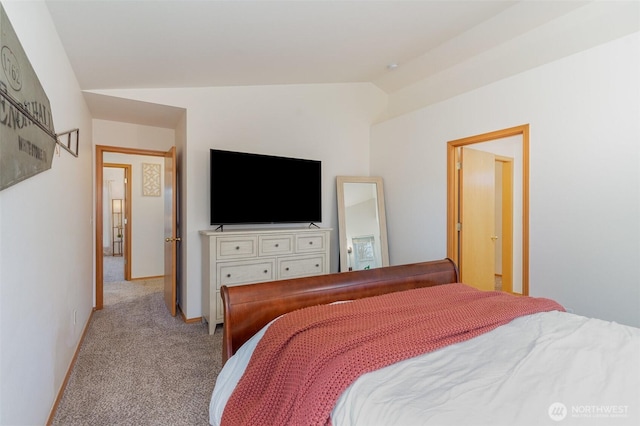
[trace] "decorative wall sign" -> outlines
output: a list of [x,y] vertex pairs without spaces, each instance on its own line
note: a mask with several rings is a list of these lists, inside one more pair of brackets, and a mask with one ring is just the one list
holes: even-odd
[[144,163],[142,164],[143,176],[143,196],[161,196],[161,164]]
[[54,150],[57,142],[49,100],[39,81],[1,4],[0,6],[0,191],[21,181],[50,168],[52,163]]

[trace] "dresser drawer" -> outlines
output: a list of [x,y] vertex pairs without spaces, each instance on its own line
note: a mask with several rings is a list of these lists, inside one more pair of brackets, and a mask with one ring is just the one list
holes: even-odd
[[256,257],[258,252],[257,249],[257,238],[254,236],[248,236],[246,237],[239,237],[217,238],[217,245],[216,255],[217,260],[224,259],[241,258]]
[[199,231],[202,236],[202,317],[208,324],[208,330],[211,335],[216,331],[216,324],[223,322],[223,303],[219,292],[223,285],[231,287],[263,282],[326,274],[330,273],[330,246],[331,230],[322,228],[305,228],[273,228],[251,229],[247,228],[221,231],[215,230]]
[[311,252],[324,251],[327,243],[325,239],[325,233],[309,233],[308,234],[296,235],[296,252],[298,253]]
[[273,280],[275,279],[275,262],[269,259],[267,260],[246,261],[238,262],[226,262],[217,264],[217,290],[223,285],[231,286]]
[[285,279],[317,275],[328,273],[325,269],[325,256],[323,252],[321,254],[298,257],[282,258],[278,259],[278,271],[280,279]]
[[277,255],[284,254],[289,254],[293,253],[294,238],[293,235],[263,235],[259,237],[259,256]]

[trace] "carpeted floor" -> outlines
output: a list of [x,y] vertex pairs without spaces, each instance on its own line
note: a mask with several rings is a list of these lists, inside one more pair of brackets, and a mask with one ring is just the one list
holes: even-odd
[[164,304],[162,290],[162,278],[149,281],[110,283],[110,298],[105,293],[105,308],[95,312],[68,383],[53,421],[55,425],[208,425],[208,405],[217,375],[221,367],[221,328],[211,337],[207,332],[207,328],[203,323],[186,324],[178,317],[171,317]]
[[105,255],[103,258],[103,283],[119,282],[124,281],[124,256],[112,256]]
[[131,281],[109,282],[103,282],[103,306],[109,306],[116,305],[123,302],[130,302],[143,296],[147,296],[153,293],[163,293],[163,278],[156,278],[152,279]]

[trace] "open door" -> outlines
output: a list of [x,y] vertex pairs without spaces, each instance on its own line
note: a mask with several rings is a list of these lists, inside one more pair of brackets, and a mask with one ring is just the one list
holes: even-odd
[[164,299],[167,307],[172,316],[176,316],[176,291],[177,269],[176,265],[177,261],[177,245],[180,239],[177,235],[177,197],[176,190],[177,186],[176,171],[176,151],[174,146],[165,155],[164,212],[164,233],[165,239],[164,262]]
[[495,154],[462,147],[460,157],[460,226],[461,252],[459,262],[462,282],[482,290],[495,290],[495,256],[497,236],[495,230]]

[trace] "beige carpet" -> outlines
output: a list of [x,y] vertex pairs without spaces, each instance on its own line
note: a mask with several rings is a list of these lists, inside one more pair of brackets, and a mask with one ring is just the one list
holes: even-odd
[[221,367],[221,328],[211,337],[203,323],[186,324],[178,317],[171,317],[164,304],[162,293],[162,279],[143,281],[112,283],[105,285],[105,308],[95,312],[68,383],[53,421],[53,425],[208,425],[208,405],[217,375]]
[[124,281],[124,262],[125,260],[123,256],[116,256],[105,255],[103,258],[103,283],[110,283]]
[[155,278],[156,279],[114,282],[103,282],[103,303],[104,307],[116,305],[123,302],[132,301],[143,296],[149,295],[153,293],[163,293],[163,278]]

